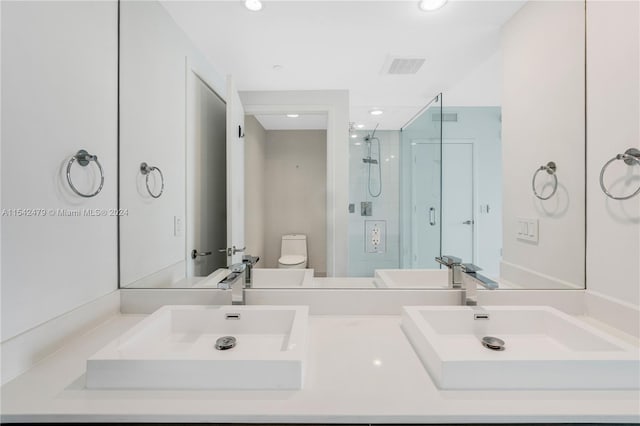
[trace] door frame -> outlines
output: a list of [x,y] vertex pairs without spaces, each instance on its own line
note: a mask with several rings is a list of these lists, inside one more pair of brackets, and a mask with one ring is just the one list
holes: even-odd
[[316,114],[326,114],[327,118],[326,139],[326,210],[325,214],[326,220],[326,273],[329,277],[336,276],[336,243],[338,238],[336,233],[337,211],[337,207],[334,199],[336,180],[336,168],[334,154],[336,152],[337,142],[334,137],[336,124],[336,108],[332,105],[303,105],[245,105],[245,115],[281,115],[289,113],[292,111],[303,113]]

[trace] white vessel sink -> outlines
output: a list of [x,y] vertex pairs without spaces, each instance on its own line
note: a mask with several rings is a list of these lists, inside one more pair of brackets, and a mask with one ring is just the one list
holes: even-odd
[[448,288],[448,269],[416,269],[412,270],[390,269],[375,270],[374,280],[376,287],[381,288]]
[[[640,389],[640,370],[639,349],[607,334],[581,321],[550,307],[506,306],[466,307],[458,306],[403,307],[402,318],[402,328],[437,386],[445,389]],[[493,350],[482,346],[481,339],[486,336],[496,337],[505,341],[504,350]],[[487,315],[489,319],[476,319]]]
[[[87,360],[86,388],[105,389],[302,389],[307,342],[308,306],[164,306],[146,318],[126,333],[103,348]],[[224,350],[215,349],[216,341],[223,336],[234,336],[237,342],[234,348]]]
[[286,288],[309,287],[312,285],[314,274],[314,269],[300,269],[258,268],[252,268],[252,279],[251,288]]

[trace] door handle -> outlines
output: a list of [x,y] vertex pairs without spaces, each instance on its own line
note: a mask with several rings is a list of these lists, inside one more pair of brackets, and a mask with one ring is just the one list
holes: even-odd
[[240,249],[239,249],[234,246],[232,248],[232,254],[234,255],[239,252],[244,252],[246,248],[246,246]]
[[216,250],[220,253],[226,253],[227,256],[231,256],[231,253],[232,249],[230,248],[223,248]]
[[212,252],[211,251],[205,252],[198,252],[195,248],[191,253],[191,258],[195,260],[197,257],[208,256],[212,254]]
[[474,224],[474,220],[468,220],[463,222],[462,223],[462,224],[469,225],[470,225]]
[[435,226],[436,224],[436,216],[435,209],[434,207],[430,207],[429,210],[429,222],[431,226]]

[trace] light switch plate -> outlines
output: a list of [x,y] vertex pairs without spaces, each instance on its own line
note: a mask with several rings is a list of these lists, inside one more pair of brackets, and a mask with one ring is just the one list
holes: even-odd
[[517,220],[516,234],[516,238],[520,240],[538,243],[539,241],[539,223],[538,219],[529,218],[525,218],[519,217]]
[[177,237],[182,237],[184,233],[184,227],[183,218],[179,216],[174,216],[174,236]]

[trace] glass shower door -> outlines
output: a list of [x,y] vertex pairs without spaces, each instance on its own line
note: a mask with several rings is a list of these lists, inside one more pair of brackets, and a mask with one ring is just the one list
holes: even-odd
[[403,170],[401,175],[402,213],[402,232],[403,246],[401,264],[402,268],[423,269],[431,269],[440,267],[434,258],[441,254],[442,226],[442,96],[438,95],[426,108],[423,112],[402,129]]
[[413,160],[412,171],[412,210],[413,235],[412,248],[413,254],[411,267],[420,269],[425,268],[432,268],[436,266],[434,258],[440,255],[441,244],[440,244],[442,224],[441,183],[441,146],[439,142],[432,140],[413,140],[411,147]]

